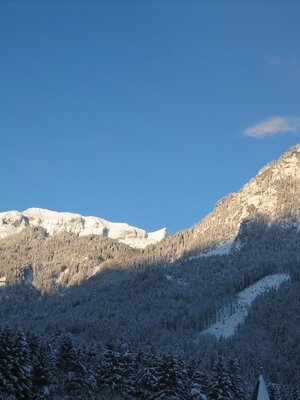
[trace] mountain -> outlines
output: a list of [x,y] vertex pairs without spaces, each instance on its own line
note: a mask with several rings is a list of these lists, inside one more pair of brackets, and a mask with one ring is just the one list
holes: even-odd
[[84,217],[79,214],[64,212],[58,212],[37,208],[30,208],[22,212],[16,211],[9,211],[0,213],[0,238],[4,238],[22,231],[22,230],[37,227],[41,227],[51,236],[59,233],[66,232],[72,233],[80,236],[95,235],[99,235],[117,240],[130,246],[138,248],[143,248],[150,244],[153,244],[159,241],[167,235],[167,230],[164,228],[154,232],[149,233],[142,229],[131,226],[125,223],[114,223],[94,216]]
[[242,225],[257,219],[264,219],[271,223],[286,224],[300,227],[300,144],[293,147],[278,159],[270,163],[259,171],[256,177],[252,179],[238,192],[232,193],[218,201],[213,211],[197,224],[186,230],[166,238],[159,246],[165,244],[166,250],[165,256],[173,260],[190,255],[195,256],[225,254],[238,249],[241,244],[238,239],[240,231]]
[[[113,223],[97,217],[84,217],[78,214],[57,212],[41,209],[31,208],[22,212],[12,211],[0,213],[0,246],[2,253],[0,260],[0,275],[13,275],[10,270],[23,265],[31,265],[33,269],[33,280],[39,289],[43,288],[46,282],[48,287],[64,284],[76,284],[106,268],[121,266],[128,268],[157,264],[164,265],[190,261],[199,257],[231,254],[240,250],[252,240],[254,246],[258,246],[256,231],[270,225],[277,225],[286,229],[290,227],[299,230],[300,224],[300,145],[296,145],[279,158],[266,166],[237,193],[232,193],[218,201],[213,211],[201,221],[190,228],[174,235],[168,235],[165,228],[149,234],[144,230],[120,223]],[[121,246],[122,243],[130,246],[134,251],[125,246]]]
[[[190,228],[174,235],[168,235],[166,228],[149,233],[142,229],[134,227],[124,223],[115,223],[93,216],[85,217],[75,213],[59,212],[36,208],[30,208],[22,212],[16,211],[0,212],[0,238],[4,238],[30,228],[41,227],[51,236],[60,233],[72,233],[79,236],[99,235],[120,241],[132,247],[142,249],[150,245],[154,245],[164,239],[165,246],[174,248],[171,256],[181,257],[184,252],[191,252],[195,251],[204,255],[224,254],[229,252],[238,235],[242,223],[256,218],[267,217],[270,222],[291,223],[300,227],[300,144],[293,147],[281,157],[260,170],[256,177],[252,179],[237,193],[232,193],[218,201],[213,211],[201,221]],[[156,246],[151,246],[151,250]]]
[[218,202],[214,210],[198,224],[193,228],[193,238],[197,246],[204,248],[222,244],[228,242],[233,242],[238,235],[241,224],[247,220],[251,220],[263,215],[267,216],[269,222],[279,222],[284,223],[286,220],[298,225],[300,222],[300,145],[296,145],[277,160],[272,162],[258,172],[256,177],[250,180],[239,192],[230,194]]
[[[137,350],[175,353],[187,359],[195,358],[199,367],[209,371],[218,353],[226,357],[236,354],[248,379],[254,380],[263,364],[271,381],[297,385],[300,374],[299,354],[300,350],[300,172],[300,146],[297,145],[264,168],[237,193],[233,193],[218,202],[214,210],[204,219],[189,229],[163,238],[158,242],[142,248],[131,247],[114,238],[102,229],[102,235],[92,230],[87,236],[83,232],[85,227],[94,225],[82,222],[83,217],[76,215],[61,216],[57,213],[35,210],[7,217],[1,214],[2,222],[1,230],[11,233],[0,239],[0,285],[8,284],[0,289],[0,321],[12,327],[18,326],[46,335],[55,335],[62,330],[71,333],[81,342],[95,341],[103,346],[108,342],[117,343],[123,342]],[[230,329],[230,334],[215,335],[216,331]]]

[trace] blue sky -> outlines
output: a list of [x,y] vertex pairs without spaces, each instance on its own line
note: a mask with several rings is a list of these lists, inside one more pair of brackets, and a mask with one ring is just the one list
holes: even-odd
[[195,223],[212,210],[217,200],[240,187],[256,174],[261,167],[300,141],[300,4],[296,1],[98,1],[27,1],[1,0],[0,5],[0,146],[1,211],[37,207],[100,216],[112,221],[124,221],[151,231],[166,226],[172,233]]

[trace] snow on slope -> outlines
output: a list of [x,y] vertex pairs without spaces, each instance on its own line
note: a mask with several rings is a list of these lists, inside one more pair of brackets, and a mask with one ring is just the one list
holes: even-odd
[[206,257],[216,255],[226,255],[230,253],[234,239],[230,239],[228,240],[223,242],[216,246],[210,250],[206,252],[203,252],[199,255]]
[[16,211],[9,211],[0,213],[0,239],[15,234],[27,228],[40,226],[46,230],[49,235],[53,235],[62,232],[74,233],[83,236],[92,234],[104,236],[115,239],[132,247],[143,248],[150,244],[153,244],[163,239],[167,234],[167,230],[164,228],[157,231],[149,233],[142,229],[131,226],[125,223],[115,223],[96,217],[91,216],[85,217],[79,214],[64,212],[58,212],[37,208],[30,208],[22,212]]
[[[199,254],[188,257],[186,260],[187,261],[198,259],[204,257],[214,256],[219,255],[227,255],[231,253],[233,242],[234,244],[234,239],[230,239],[221,243],[206,251],[201,251]],[[171,260],[171,263],[173,263],[181,257],[180,255],[176,258]]]
[[218,338],[228,338],[234,334],[238,326],[244,321],[248,314],[248,310],[255,299],[260,295],[268,291],[272,288],[278,289],[282,283],[290,279],[290,275],[281,273],[282,274],[277,274],[269,275],[261,279],[254,284],[245,289],[238,294],[236,298],[236,311],[231,315],[230,308],[220,311],[220,321],[212,325],[204,331],[202,333],[212,334]]

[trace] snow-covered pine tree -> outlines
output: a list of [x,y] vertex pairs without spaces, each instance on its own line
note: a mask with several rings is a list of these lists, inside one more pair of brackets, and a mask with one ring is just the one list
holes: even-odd
[[88,378],[88,373],[86,368],[84,364],[79,359],[78,363],[73,371],[70,371],[66,374],[64,382],[66,391],[71,397],[71,399],[80,398],[89,399],[91,395],[91,387]]
[[208,392],[209,399],[214,400],[229,400],[234,398],[230,390],[231,386],[230,378],[228,370],[223,357],[218,357],[218,358],[213,366],[212,371]]
[[137,376],[135,384],[135,396],[139,399],[144,400],[151,399],[155,392],[155,390],[158,386],[158,378],[156,374],[155,369],[152,367],[145,367],[145,368],[141,370],[139,374]]
[[187,366],[186,370],[187,372],[188,378],[190,382],[190,392],[192,396],[193,399],[201,399],[205,398],[205,388],[207,388],[207,385],[208,379],[206,375],[197,370],[197,368],[195,360],[191,360]]
[[88,375],[87,370],[82,358],[75,347],[73,343],[72,337],[69,335],[65,335],[61,343],[58,353],[57,366],[62,376],[66,393],[74,398],[79,397],[84,395],[87,400],[90,396],[90,388],[88,380]]
[[131,351],[124,344],[120,349],[120,357],[119,362],[123,379],[122,387],[122,391],[123,395],[127,395],[132,396],[135,392],[135,379],[137,371],[137,367],[135,357]]
[[94,343],[91,343],[91,344],[83,348],[81,352],[81,357],[86,367],[87,373],[87,382],[89,386],[91,391],[93,392],[95,391],[97,386],[96,379],[96,372],[98,356],[97,351],[99,350]]
[[13,385],[13,393],[18,400],[24,399],[28,400],[32,398],[32,367],[29,348],[27,342],[26,337],[23,331],[20,331],[17,336],[14,344],[13,349],[14,358],[11,370],[11,378]]
[[13,348],[14,342],[12,330],[7,327],[0,331],[0,375],[1,373],[0,387],[0,391],[8,395],[13,393],[13,386],[11,378],[11,371],[13,363]]
[[237,358],[235,357],[234,357],[229,360],[228,365],[229,372],[230,378],[230,390],[232,395],[232,399],[238,400],[242,400],[246,397],[245,396],[244,384],[242,380],[240,366]]
[[118,351],[116,351],[112,345],[108,345],[108,346],[103,352],[97,366],[96,375],[96,380],[98,388],[101,390],[105,388],[110,390],[114,392],[120,392],[122,387],[123,382],[122,373],[122,369],[119,363],[120,355]]
[[177,362],[172,355],[168,354],[163,356],[158,362],[156,369],[157,381],[157,385],[155,389],[156,393],[152,397],[153,400],[173,399],[177,399],[184,400],[190,398],[188,378],[185,368],[183,364]]
[[78,365],[78,357],[77,352],[72,339],[71,335],[68,334],[63,336],[62,340],[59,347],[57,356],[57,360],[56,364],[59,371],[64,374],[68,373],[70,371],[74,371],[76,368],[77,363]]
[[4,399],[7,398],[7,382],[4,378],[1,372],[0,373],[0,399]]
[[53,346],[49,339],[45,344],[44,348],[47,361],[47,363],[49,378],[52,384],[56,384],[57,382],[58,377],[57,370],[57,356],[56,351]]
[[32,373],[33,393],[44,393],[48,391],[48,388],[51,382],[51,373],[49,369],[48,359],[48,355],[46,346],[40,344],[36,350],[36,354],[33,363]]
[[26,342],[27,340],[28,348],[30,353],[30,357],[33,364],[34,364],[36,358],[37,358],[41,344],[41,342],[40,337],[35,334],[35,333],[31,331],[27,331],[26,333],[25,331]]
[[267,389],[269,394],[270,400],[282,400],[280,389],[279,385],[277,385],[273,383],[269,383]]
[[295,384],[292,390],[291,397],[290,395],[290,400],[299,400],[300,398],[300,391],[299,389]]

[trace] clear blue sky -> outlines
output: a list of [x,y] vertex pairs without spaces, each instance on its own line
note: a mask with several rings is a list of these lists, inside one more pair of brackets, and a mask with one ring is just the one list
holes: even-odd
[[[124,221],[151,231],[164,226],[174,232],[196,223],[212,209],[218,199],[239,188],[257,173],[258,169],[300,141],[300,3],[296,1],[108,1],[0,1],[0,172],[1,186],[0,209],[5,210],[39,207],[99,216],[114,221]],[[249,131],[244,132],[258,123],[264,124]]]

